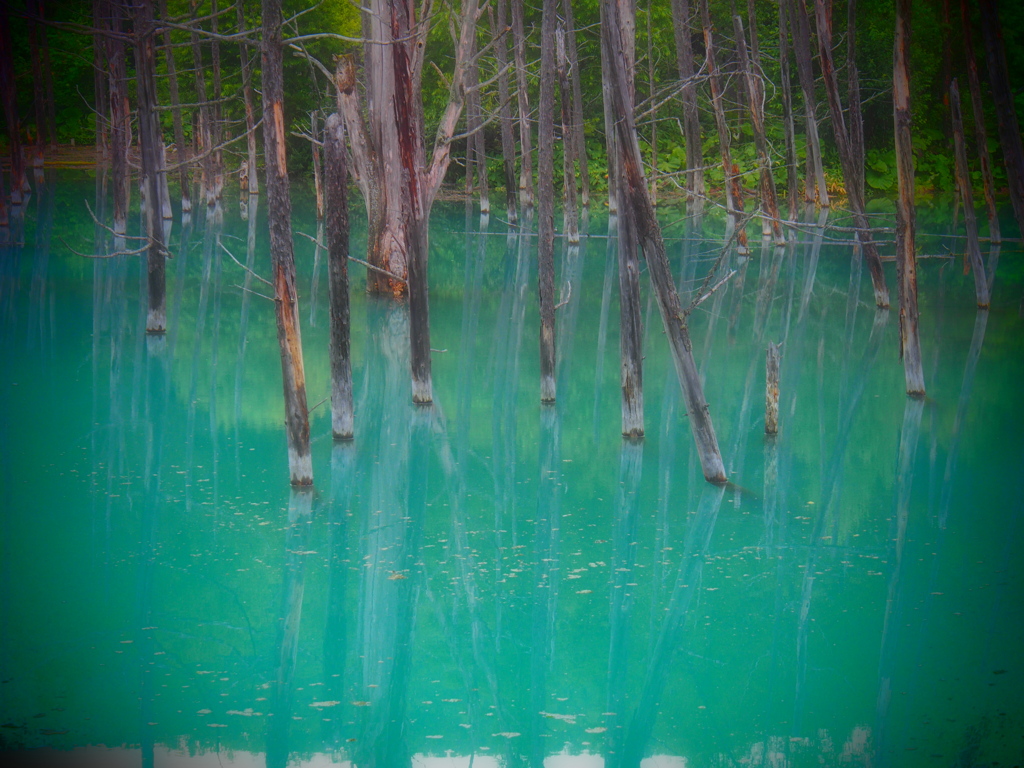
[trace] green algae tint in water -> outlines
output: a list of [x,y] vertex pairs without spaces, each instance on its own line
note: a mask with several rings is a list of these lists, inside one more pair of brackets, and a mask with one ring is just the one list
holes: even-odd
[[[21,245],[2,250],[2,626],[0,742],[10,761],[70,765],[455,767],[1020,765],[1024,748],[1021,383],[1024,374],[1021,253],[1007,243],[1000,256],[991,312],[974,312],[972,278],[944,258],[919,262],[927,400],[906,399],[892,313],[878,315],[848,243],[817,239],[813,220],[792,246],[729,259],[737,275],[696,309],[691,321],[694,348],[732,485],[722,490],[703,483],[658,317],[646,285],[646,440],[628,444],[619,437],[616,268],[604,217],[590,219],[583,245],[558,259],[558,403],[540,407],[533,241],[457,207],[438,207],[433,216],[430,276],[435,407],[414,409],[410,401],[406,308],[364,296],[361,270],[352,269],[356,440],[332,445],[328,401],[311,413],[316,490],[293,496],[288,487],[273,306],[223,248],[264,276],[269,272],[264,211],[250,209],[253,239],[235,201],[172,232],[166,339],[145,338],[144,275],[134,257],[87,261],[66,251],[110,249],[82,209],[93,180],[51,176],[27,206]],[[309,404],[328,395],[326,263],[308,240],[296,238]],[[723,223],[712,219],[666,229],[673,269],[687,292],[697,285],[721,246]],[[781,433],[774,443],[763,437],[764,350],[769,339],[782,344]],[[296,229],[315,236],[308,190],[298,190]],[[923,253],[943,253],[960,241],[922,237]],[[945,233],[949,224],[922,216],[922,230]]]

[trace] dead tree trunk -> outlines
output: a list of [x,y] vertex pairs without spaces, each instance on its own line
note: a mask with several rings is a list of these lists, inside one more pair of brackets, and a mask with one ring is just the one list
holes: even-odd
[[758,73],[753,72],[748,57],[742,19],[738,14],[734,16],[734,28],[740,65],[745,81],[749,107],[760,171],[760,190],[763,224],[762,235],[773,237],[775,244],[780,245],[785,243],[781,225],[776,188],[772,171],[765,128],[762,90]]
[[959,89],[957,79],[953,78],[950,84],[950,92],[949,96],[954,145],[956,181],[964,211],[964,222],[966,227],[968,263],[974,274],[977,304],[979,308],[988,308],[990,300],[990,291],[981,255],[974,204],[973,193],[966,150]]
[[981,92],[981,83],[973,43],[973,25],[968,0],[960,0],[961,16],[961,38],[963,42],[973,116],[976,148],[981,168],[984,192],[989,221],[989,237],[994,242],[1002,241],[995,197],[995,187],[991,158],[988,148],[988,143]]
[[703,198],[706,193],[703,169],[703,160],[694,61],[691,36],[690,5],[689,0],[672,0],[672,18],[676,49],[677,68],[682,85],[681,95],[683,107],[683,128],[687,167],[685,188],[691,200]]
[[[181,189],[182,213],[190,212],[192,208],[190,183],[188,168],[186,161],[186,150],[179,89],[179,84],[172,37],[170,28],[165,28],[164,35],[165,50],[175,147],[175,156],[179,169],[179,181]],[[158,9],[161,18],[166,19],[168,15],[167,8],[167,0],[160,0]]]
[[523,208],[532,208],[534,203],[532,156],[532,131],[530,123],[530,110],[527,86],[526,51],[526,43],[524,27],[524,0],[511,0],[514,62],[516,71],[517,97],[519,116],[520,150],[521,159],[519,184],[520,204]]
[[779,2],[779,48],[780,72],[785,142],[787,178],[787,204],[791,217],[796,208],[798,199],[798,181],[797,156],[795,138],[795,124],[793,110],[791,76],[789,52],[789,25],[786,0]]
[[328,251],[328,265],[330,304],[330,348],[332,428],[334,440],[350,440],[354,434],[353,396],[350,351],[350,314],[347,264],[349,252],[349,230],[347,192],[348,175],[345,152],[343,123],[339,115],[333,114],[327,117],[325,126],[326,228]]
[[124,0],[112,0],[109,5],[111,35],[107,37],[107,46],[110,78],[111,166],[113,181],[113,229],[116,234],[123,235],[127,227],[127,216],[130,197],[130,173],[128,161],[128,153],[131,141],[130,117],[125,46],[122,37],[122,20],[124,12]]
[[726,120],[723,99],[723,88],[719,74],[715,50],[714,33],[709,10],[708,0],[699,0],[701,13],[712,104],[719,141],[724,175],[727,211],[734,216],[738,214],[737,202],[734,198],[734,165],[731,159],[730,146],[730,135]]
[[[252,71],[249,45],[243,40],[240,46],[240,56],[242,80],[242,87],[246,125],[247,145],[247,190],[250,195],[259,194],[259,187],[257,169],[257,154],[255,124],[255,114],[252,83]],[[244,35],[246,31],[245,18],[242,0],[236,0],[238,31],[239,35]]]
[[268,214],[279,347],[281,356],[290,477],[292,485],[311,485],[313,481],[310,450],[309,425],[295,277],[295,269],[291,222],[291,205],[286,156],[286,135],[284,117],[283,53],[281,0],[262,0],[263,39],[262,46],[263,123],[268,200]]
[[622,32],[617,8],[611,0],[604,0],[607,23],[602,25],[602,35],[609,51],[618,53],[609,58],[614,111],[621,118],[616,125],[622,151],[622,182],[635,218],[639,240],[643,248],[658,301],[664,327],[669,340],[675,365],[687,404],[692,430],[705,478],[711,482],[725,483],[726,475],[697,369],[694,361],[684,312],[674,285],[660,229],[650,202],[642,168],[642,160],[629,95],[629,88],[623,52]]
[[108,77],[105,38],[101,35],[107,27],[106,19],[109,13],[107,0],[93,0],[92,8],[93,28],[93,75],[95,123],[95,148],[98,160],[105,163],[110,160],[109,101]]
[[204,64],[200,36],[198,30],[198,0],[191,0],[192,30],[190,34],[195,78],[195,86],[198,103],[199,133],[199,147],[202,154],[200,161],[201,175],[200,194],[204,196],[208,207],[216,204],[214,155],[211,151],[213,146],[211,105],[208,100],[206,85],[206,70]]
[[[821,67],[827,94],[835,139],[840,158],[849,201],[872,280],[876,305],[881,308],[889,306],[889,297],[879,253],[870,233],[870,225],[866,216],[864,198],[858,182],[857,162],[846,126],[832,54],[831,35],[831,24],[826,0],[815,0],[816,17]],[[798,6],[803,0],[794,0]]]
[[561,112],[561,125],[563,144],[563,196],[564,230],[569,244],[578,244],[580,240],[579,227],[579,213],[575,172],[575,165],[577,145],[573,123],[571,93],[567,71],[566,37],[564,29],[560,24],[556,31],[557,72]]
[[649,1],[646,16],[646,53],[648,69],[647,75],[649,96],[651,105],[650,112],[650,120],[651,128],[650,139],[651,153],[649,186],[652,205],[657,206],[658,159],[657,129],[658,125],[654,59],[651,20],[651,5]]
[[899,192],[897,203],[897,238],[896,252],[899,294],[900,351],[904,364],[907,394],[918,396],[925,394],[918,325],[919,316],[917,296],[915,238],[914,173],[911,128],[909,61],[911,31],[910,26],[911,0],[897,0],[894,54],[894,77],[893,90],[895,138]]
[[865,161],[866,161],[859,77],[859,73],[856,62],[856,0],[848,0],[847,27],[847,81],[849,120],[849,132],[858,192],[863,199],[865,195]]
[[995,0],[979,0],[981,12],[981,24],[993,100],[996,107],[998,129],[1002,146],[1012,206],[1020,230],[1024,233],[1024,148],[1010,84],[1005,52]]
[[562,0],[562,9],[566,30],[566,41],[572,89],[572,140],[575,145],[575,156],[579,166],[581,203],[584,208],[589,208],[591,194],[584,128],[582,93],[574,16],[571,0]]
[[17,107],[15,77],[7,6],[4,4],[0,6],[0,99],[3,103],[10,152],[11,174],[11,185],[10,198],[13,205],[20,205],[24,199],[24,195],[28,190],[28,184],[20,138],[20,119]]
[[[602,35],[601,47],[603,122],[605,135],[608,202],[609,215],[617,215],[618,209],[618,198],[617,189],[618,185],[617,172],[618,163],[617,159],[618,147],[618,141],[616,137],[615,118],[612,109],[612,98],[610,82],[609,61],[611,53],[607,48],[607,41]],[[608,22],[606,15],[605,4],[602,0],[600,4],[600,25],[602,29]]]
[[317,110],[310,112],[311,146],[317,220],[322,222],[324,218],[324,187],[321,170],[321,157],[320,148],[322,143]]
[[496,7],[496,19],[491,16],[491,22],[498,69],[499,117],[501,135],[507,218],[512,225],[518,223],[517,185],[515,175],[515,160],[516,156],[511,107],[511,93],[509,85],[508,34],[510,30],[508,16],[508,0],[498,0]]
[[556,397],[556,378],[553,241],[554,237],[553,186],[554,166],[553,162],[555,81],[555,48],[556,0],[544,0],[542,7],[540,81],[538,135],[538,272],[540,308],[540,397],[542,402],[553,402]]
[[156,75],[153,0],[136,0],[134,7],[136,82],[139,122],[139,140],[146,197],[145,205],[148,242],[148,256],[147,261],[149,304],[146,328],[147,334],[163,334],[166,330],[166,289],[165,262],[167,253],[164,243],[163,218],[163,188],[162,169],[163,139],[157,114]]
[[817,201],[823,207],[829,206],[829,199],[826,187],[816,113],[815,81],[813,69],[809,21],[803,0],[781,0],[788,3],[793,45],[797,66],[798,76],[804,98],[806,138],[807,142],[807,168],[805,176],[805,198],[809,203],[815,200],[814,187],[817,186]]
[[776,435],[778,431],[779,409],[779,387],[780,361],[779,346],[769,341],[766,357],[766,384],[765,431],[766,435]]
[[[488,215],[490,211],[489,188],[487,173],[486,151],[483,128],[483,117],[480,95],[479,67],[476,62],[477,51],[474,37],[466,72],[467,84],[466,112],[467,116],[467,158],[472,158],[472,166],[475,170],[481,215]],[[470,163],[467,162],[467,185],[470,178]]]

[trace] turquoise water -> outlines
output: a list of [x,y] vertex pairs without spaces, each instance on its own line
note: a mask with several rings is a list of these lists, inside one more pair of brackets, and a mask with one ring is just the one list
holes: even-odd
[[[820,238],[813,212],[797,244],[728,258],[737,274],[697,309],[691,323],[693,346],[732,485],[723,490],[704,484],[646,275],[645,441],[626,444],[619,435],[617,280],[603,212],[591,214],[580,250],[558,252],[558,403],[540,407],[535,244],[457,204],[438,203],[432,218],[430,280],[435,407],[417,410],[410,403],[405,309],[365,297],[360,269],[351,269],[356,440],[332,444],[328,396],[326,263],[308,239],[295,236],[316,487],[309,495],[289,491],[273,305],[223,248],[264,276],[270,273],[264,209],[256,210],[253,251],[237,199],[172,231],[166,339],[146,339],[144,274],[136,257],[90,260],[69,253],[110,251],[109,237],[95,228],[82,200],[96,201],[91,176],[51,175],[26,207],[21,245],[3,248],[0,294],[0,500],[3,509],[0,662],[0,746],[20,761],[49,759],[60,765],[581,767],[1017,765],[1024,755],[1024,569],[1022,565],[1024,268],[1018,244],[1001,247],[991,312],[978,314],[959,258],[922,258],[919,268],[927,400],[906,399],[893,313],[875,313],[868,277],[840,232]],[[723,222],[715,216],[687,224],[681,209],[663,208],[670,259],[685,291],[695,288],[722,245]],[[781,432],[773,443],[763,436],[764,348],[782,341]],[[939,257],[960,248],[942,211],[921,211],[921,253]],[[316,235],[309,189],[297,188],[295,230]],[[352,252],[362,256],[366,233],[356,221]]]

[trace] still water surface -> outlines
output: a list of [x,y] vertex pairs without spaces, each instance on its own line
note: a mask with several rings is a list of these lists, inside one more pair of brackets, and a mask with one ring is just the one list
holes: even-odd
[[[722,490],[704,483],[646,277],[645,441],[625,443],[619,435],[617,275],[604,213],[591,215],[581,247],[558,255],[558,403],[540,407],[534,241],[454,204],[438,204],[432,219],[430,280],[435,406],[416,410],[409,400],[406,309],[365,297],[360,269],[352,269],[356,440],[333,445],[329,430],[326,258],[305,237],[295,237],[317,487],[307,495],[289,491],[273,304],[227,253],[268,275],[265,211],[249,209],[252,230],[235,200],[172,231],[166,340],[145,338],[145,276],[136,257],[89,260],[68,253],[111,250],[81,203],[95,194],[91,177],[50,175],[24,212],[23,244],[2,252],[0,437],[2,564],[0,591],[0,750],[61,765],[458,767],[919,766],[1017,765],[1024,755],[1024,530],[1022,255],[1014,243],[1001,248],[991,312],[977,313],[959,258],[920,261],[926,401],[905,398],[893,313],[875,313],[869,283],[843,234],[822,235],[812,211],[797,244],[728,258],[735,277],[696,309],[692,323],[694,348],[732,485]],[[686,224],[681,209],[662,210],[673,268],[686,292],[695,288],[722,245],[723,222],[714,216]],[[773,443],[763,436],[764,348],[782,341],[781,434]],[[296,189],[296,230],[316,235],[309,191]],[[951,225],[941,214],[922,211],[922,229],[945,236]],[[922,237],[921,252],[942,255],[961,241]],[[361,256],[366,234],[357,221],[352,252]]]

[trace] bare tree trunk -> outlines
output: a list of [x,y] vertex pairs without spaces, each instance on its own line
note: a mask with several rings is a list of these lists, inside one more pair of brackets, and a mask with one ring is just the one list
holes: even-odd
[[779,383],[780,363],[779,346],[769,340],[766,357],[766,389],[765,434],[775,436],[778,432],[779,408]]
[[960,0],[961,16],[961,38],[963,42],[973,116],[976,146],[980,163],[989,222],[989,236],[993,242],[1001,242],[1001,237],[991,158],[988,148],[988,142],[981,91],[981,83],[973,43],[974,30],[968,0]]
[[[864,199],[858,184],[857,163],[846,127],[832,53],[830,20],[826,0],[815,0],[816,17],[821,67],[828,99],[837,148],[839,152],[850,205],[872,279],[876,306],[881,307],[889,306],[889,297],[879,254],[870,232],[870,225],[866,216]],[[802,0],[795,0],[799,6]],[[911,183],[911,197],[914,190]]]
[[553,402],[556,397],[556,378],[553,241],[554,237],[553,184],[554,105],[555,95],[555,46],[556,0],[543,0],[541,34],[541,56],[538,139],[538,275],[540,306],[540,398],[542,402]]
[[94,30],[92,43],[93,47],[95,132],[94,142],[98,160],[108,162],[110,158],[109,101],[108,77],[106,52],[107,48],[102,32],[107,28],[106,19],[109,13],[107,0],[93,0],[92,13]]
[[350,312],[347,264],[349,252],[349,230],[347,192],[348,173],[345,153],[343,122],[338,114],[330,114],[325,125],[326,228],[328,250],[330,306],[330,346],[332,430],[335,440],[350,440],[354,434],[353,396],[350,351]]
[[212,121],[206,87],[205,70],[201,45],[201,38],[197,29],[198,0],[191,0],[191,10],[193,27],[191,33],[191,43],[195,76],[195,85],[198,108],[199,129],[198,133],[199,147],[204,156],[200,159],[201,175],[200,194],[205,197],[208,207],[216,203],[214,156],[210,151],[213,145],[213,138],[211,129]]
[[677,67],[682,86],[681,94],[683,106],[683,129],[687,163],[686,180],[686,188],[691,200],[702,198],[706,194],[703,167],[701,135],[695,78],[694,58],[691,38],[690,5],[689,0],[672,0],[672,17],[676,48]]
[[967,247],[968,263],[974,274],[977,304],[979,308],[988,308],[990,300],[990,291],[981,255],[974,204],[973,193],[966,150],[959,89],[957,79],[953,78],[950,84],[950,93],[949,98],[952,123],[957,187],[964,210],[964,218],[967,235]]
[[526,64],[525,50],[526,44],[524,28],[524,0],[511,0],[514,60],[516,73],[518,110],[519,110],[520,154],[521,158],[519,187],[520,203],[523,208],[532,208],[534,204],[532,158],[532,147]]
[[561,125],[563,144],[563,185],[564,229],[569,244],[578,244],[580,240],[579,227],[579,214],[575,173],[575,165],[577,144],[572,123],[572,103],[567,71],[566,38],[564,29],[560,24],[556,31],[557,72],[561,110]]
[[128,162],[128,154],[131,138],[125,46],[121,37],[124,0],[113,0],[109,3],[110,17],[110,31],[114,34],[107,38],[107,46],[110,78],[111,142],[113,189],[113,229],[116,234],[123,235],[127,227],[127,216],[130,197],[130,172]]
[[826,207],[830,204],[826,186],[816,114],[815,81],[813,69],[810,35],[810,27],[804,0],[781,0],[789,3],[790,19],[794,50],[796,57],[798,76],[804,98],[807,147],[807,171],[805,179],[805,198],[809,203],[814,201],[814,185],[817,185],[817,200],[821,206]]
[[313,167],[317,221],[324,221],[324,187],[321,170],[321,157],[320,148],[322,141],[318,118],[318,113],[315,109],[310,114],[312,163]]
[[652,205],[657,206],[658,160],[656,94],[651,19],[651,4],[649,0],[646,16],[646,52],[648,68],[648,85],[651,108],[650,118],[651,124],[650,144],[651,148],[650,177],[650,194]]
[[[611,80],[609,70],[609,59],[612,54],[608,51],[606,38],[602,35],[601,46],[603,121],[605,134],[608,205],[610,215],[617,215],[618,209],[618,192],[617,166],[618,142],[616,135],[615,120],[612,108]],[[608,22],[604,0],[600,4],[600,25],[602,29]]]
[[660,229],[650,202],[642,170],[642,160],[630,103],[627,69],[623,54],[622,29],[617,7],[609,0],[604,0],[606,23],[601,26],[608,51],[616,52],[609,60],[615,113],[621,118],[616,125],[622,151],[621,161],[623,187],[628,196],[630,208],[636,216],[636,225],[657,297],[662,319],[686,402],[692,430],[705,478],[711,482],[722,483],[726,481],[725,471],[692,352],[686,320],[671,274]]
[[979,0],[981,11],[981,24],[991,87],[997,114],[997,121],[1007,175],[1011,201],[1019,228],[1024,233],[1024,150],[1011,87],[997,8],[994,0]]
[[[252,84],[252,70],[249,46],[243,41],[240,45],[240,54],[243,96],[247,137],[247,157],[248,171],[246,176],[249,195],[259,194],[259,187],[257,169],[257,155],[255,121],[255,114]],[[235,0],[239,34],[243,35],[246,29],[243,5],[243,0]]]
[[30,49],[33,89],[33,110],[36,127],[36,135],[33,150],[33,164],[42,167],[43,159],[43,148],[47,143],[47,131],[46,110],[39,35],[42,24],[42,6],[40,0],[31,0],[28,4]]
[[491,20],[498,70],[499,116],[502,146],[503,166],[507,216],[509,223],[514,225],[518,222],[517,187],[515,175],[515,143],[513,133],[513,121],[510,102],[511,98],[508,73],[508,39],[507,34],[510,30],[508,18],[508,0],[498,0],[496,7],[496,20],[492,15]]
[[134,11],[136,80],[139,120],[139,137],[146,202],[145,208],[148,240],[148,255],[147,262],[149,305],[146,327],[147,334],[163,334],[166,330],[166,289],[165,262],[167,253],[164,245],[162,163],[163,142],[157,111],[153,0],[135,0]]
[[313,481],[310,450],[309,425],[295,277],[295,268],[292,238],[290,189],[287,169],[283,95],[282,30],[281,0],[262,0],[263,40],[262,47],[263,123],[268,200],[268,213],[279,347],[281,356],[290,477],[292,485],[311,485]]
[[[173,46],[173,42],[170,28],[165,28],[164,37],[169,90],[174,136],[176,161],[179,166],[179,181],[181,190],[182,208],[183,214],[191,211],[191,188],[188,169],[186,162],[186,149],[180,99],[179,84]],[[159,12],[160,18],[167,19],[167,0],[159,0]]]
[[476,42],[474,37],[466,71],[467,85],[466,123],[467,127],[467,159],[466,174],[467,192],[471,190],[471,170],[475,170],[481,215],[487,215],[490,211],[486,156],[483,128],[483,117],[479,92],[479,69],[476,62]]
[[848,0],[847,21],[847,80],[850,140],[856,174],[856,182],[861,198],[865,197],[865,161],[866,161],[859,75],[856,60],[856,0]]
[[214,36],[211,40],[211,66],[213,97],[212,108],[209,113],[210,117],[210,128],[209,133],[213,150],[212,160],[214,196],[218,201],[222,198],[225,174],[222,145],[223,141],[223,125],[222,86],[220,44],[216,36],[219,32],[219,5],[218,0],[211,0],[211,31]]
[[11,187],[10,198],[13,205],[21,205],[28,187],[20,138],[20,120],[17,108],[15,77],[9,23],[6,3],[0,6],[0,99],[3,103],[11,159]]
[[918,325],[919,317],[917,295],[915,240],[914,174],[911,127],[909,61],[910,53],[910,26],[911,0],[897,0],[894,54],[894,81],[893,90],[895,135],[899,196],[897,202],[897,264],[899,293],[900,351],[904,364],[907,394],[918,396],[925,394]]
[[562,9],[566,30],[566,41],[572,89],[572,140],[575,145],[575,155],[579,168],[581,187],[581,203],[584,208],[589,208],[591,192],[584,128],[582,95],[574,15],[571,0],[562,0]]
[[791,76],[789,50],[789,35],[788,4],[787,0],[780,0],[778,18],[780,71],[786,151],[787,185],[787,200],[790,217],[794,214],[799,196],[797,158],[795,138],[795,124],[793,110]]
[[763,222],[762,235],[773,237],[775,244],[784,244],[785,240],[781,226],[776,189],[771,167],[765,128],[762,91],[758,74],[753,72],[748,59],[742,18],[737,13],[734,17],[734,27],[740,67],[745,79],[749,107],[760,171],[760,190]]
[[702,21],[713,110],[718,134],[724,175],[726,196],[726,206],[728,213],[735,215],[739,213],[738,204],[734,197],[734,165],[731,158],[730,147],[730,135],[726,121],[723,98],[723,88],[720,77],[716,57],[713,28],[709,10],[708,0],[699,0]]

